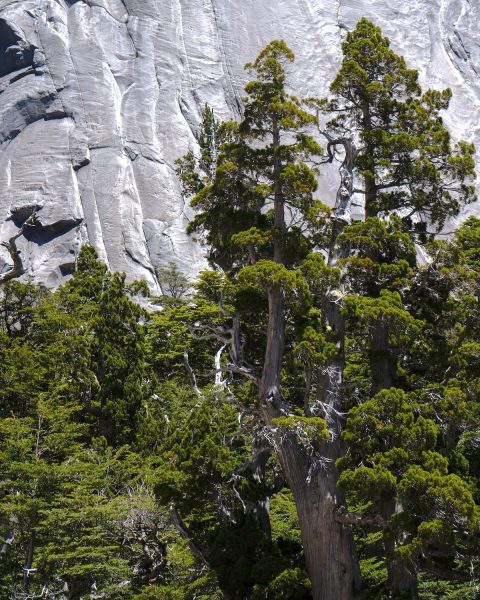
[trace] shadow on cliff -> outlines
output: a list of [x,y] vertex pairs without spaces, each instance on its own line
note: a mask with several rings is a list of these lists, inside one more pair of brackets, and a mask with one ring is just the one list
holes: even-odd
[[[71,217],[72,218],[61,219],[53,223],[43,225],[40,218],[36,218],[34,224],[25,229],[23,235],[28,241],[33,243],[38,246],[42,246],[50,242],[54,239],[64,235],[76,228],[82,223],[83,219]],[[22,205],[11,209],[11,214],[8,220],[11,220],[20,229],[32,215],[41,213],[42,206],[38,205]]]
[[8,22],[4,19],[0,17],[0,77],[1,77],[33,64],[34,47],[26,41],[22,33],[15,25]]

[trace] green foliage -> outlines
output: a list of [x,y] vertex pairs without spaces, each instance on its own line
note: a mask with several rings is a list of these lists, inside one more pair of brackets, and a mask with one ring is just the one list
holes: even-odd
[[344,270],[344,276],[350,288],[359,294],[366,294],[377,297],[380,289],[401,290],[407,286],[413,275],[413,267],[416,262],[416,254],[414,245],[410,235],[402,231],[401,219],[393,215],[388,221],[383,221],[377,217],[368,219],[364,222],[358,222],[346,227],[338,237],[338,241],[344,257],[338,261]]
[[461,249],[464,255],[466,263],[473,269],[480,272],[480,219],[472,216],[467,219],[455,233],[455,239],[457,244]]
[[170,262],[168,266],[158,270],[157,275],[157,279],[162,289],[163,295],[177,300],[185,296],[190,289],[191,285],[187,277],[182,274],[175,262]]
[[[426,220],[438,226],[473,198],[473,147],[461,141],[455,148],[439,114],[449,106],[450,91],[421,91],[416,72],[394,53],[378,28],[363,18],[343,41],[344,60],[331,88],[331,101],[301,100],[287,91],[288,71],[295,57],[283,41],[272,41],[247,68],[250,74],[240,123],[219,123],[206,105],[197,137],[198,149],[177,160],[177,173],[196,214],[188,229],[204,237],[217,270],[204,272],[191,284],[173,262],[157,272],[162,292],[156,313],[146,313],[131,297],[149,294],[144,282],[127,283],[123,274],[109,272],[91,245],[82,247],[72,279],[51,293],[30,283],[8,282],[0,291],[0,597],[52,597],[159,598],[310,599],[295,498],[285,485],[275,448],[286,440],[302,455],[315,482],[334,455],[350,510],[359,524],[356,538],[365,582],[365,598],[390,598],[399,590],[386,590],[394,563],[414,564],[419,573],[420,597],[469,598],[474,592],[479,563],[480,324],[479,293],[480,220],[470,217],[448,241],[430,240],[426,247],[431,260],[418,266],[415,242],[427,240]],[[314,136],[319,106],[336,113],[328,125],[329,133],[360,139],[354,174],[363,180],[367,219],[346,227],[331,219],[331,211],[315,196],[321,149]],[[278,378],[283,410],[268,420],[257,387],[265,364],[266,330],[286,331]],[[283,314],[271,329],[273,298]],[[342,445],[336,446],[334,422],[343,424]],[[223,382],[213,384],[219,363]]]
[[332,132],[350,135],[352,123],[362,143],[356,158],[356,171],[364,180],[367,217],[398,209],[406,213],[405,221],[411,224],[410,217],[414,214],[427,216],[429,220],[441,227],[448,215],[457,214],[462,204],[473,201],[475,197],[473,182],[475,175],[472,145],[462,141],[453,147],[448,130],[444,127],[440,111],[447,109],[451,96],[450,90],[439,91],[433,90],[422,91],[418,83],[418,71],[408,68],[404,59],[394,53],[387,38],[383,37],[379,28],[365,18],[361,18],[353,31],[348,32],[342,46],[344,57],[339,71],[330,87],[333,97],[328,108],[338,115],[328,124]]
[[[432,263],[425,267],[418,266],[416,242],[427,239],[425,220],[438,226],[474,198],[473,146],[460,142],[455,148],[439,114],[448,107],[451,91],[421,91],[416,70],[410,69],[373,24],[362,18],[343,43],[344,60],[331,88],[331,101],[299,100],[286,92],[286,67],[295,57],[282,41],[271,42],[248,67],[255,78],[247,85],[243,121],[225,125],[231,136],[220,145],[215,168],[193,195],[192,206],[198,211],[190,230],[202,232],[212,248],[212,260],[222,266],[226,275],[211,275],[212,288],[223,287],[230,309],[241,323],[245,342],[242,348],[252,368],[262,369],[265,346],[263,331],[271,324],[273,300],[281,298],[286,337],[281,380],[283,397],[289,402],[293,412],[274,420],[278,436],[292,435],[311,457],[316,449],[315,437],[328,439],[327,422],[310,420],[310,407],[321,394],[330,373],[338,369],[343,376],[339,392],[328,387],[330,394],[338,394],[340,412],[351,407],[343,436],[347,453],[338,462],[342,483],[357,513],[373,518],[381,514],[385,562],[376,555],[371,564],[372,585],[380,595],[381,579],[397,557],[416,560],[434,550],[441,536],[454,548],[464,543],[461,535],[472,536],[476,462],[473,452],[478,411],[472,405],[480,383],[470,368],[478,362],[476,286],[476,222],[471,219],[452,242],[431,242]],[[310,134],[316,118],[310,110],[322,107],[336,115],[326,126],[334,138],[359,138],[353,174],[363,180],[367,219],[348,226],[331,224],[329,211],[314,198],[316,172],[312,162],[322,153]],[[416,503],[411,469],[427,474],[438,487],[438,494],[429,500],[443,507],[433,518]],[[461,503],[449,512],[444,508],[456,493]],[[210,301],[224,301],[221,291],[209,296]],[[291,210],[292,220],[286,220],[284,210]],[[325,254],[336,265],[325,264]]]
[[383,289],[378,298],[374,298],[350,295],[344,298],[345,306],[345,313],[347,320],[359,324],[367,329],[374,328],[380,320],[387,325],[391,338],[391,344],[397,346],[403,344],[411,337],[419,332],[422,322],[414,318],[408,311],[404,309],[400,294],[397,292],[393,292]]
[[280,436],[284,435],[287,431],[293,433],[300,443],[303,441],[310,444],[320,439],[328,439],[330,435],[324,419],[316,417],[289,416],[287,417],[281,417],[274,419],[273,423],[277,427]]
[[447,553],[460,543],[462,535],[471,535],[477,526],[479,513],[469,484],[457,475],[448,473],[449,464],[447,458],[436,451],[439,435],[439,427],[433,421],[421,415],[422,407],[410,399],[402,390],[392,388],[381,392],[372,399],[351,410],[343,436],[348,448],[346,456],[337,461],[341,472],[340,483],[347,490],[353,502],[362,503],[366,513],[380,514],[388,520],[384,527],[384,538],[396,540],[396,556],[415,558],[441,548]]
[[[283,41],[273,41],[261,52],[255,61],[245,66],[256,77],[247,84],[243,118],[239,124],[233,123],[222,124],[219,129],[230,132],[222,138],[212,175],[205,179],[191,201],[198,212],[190,226],[190,231],[203,231],[212,250],[211,259],[227,270],[231,270],[236,261],[253,263],[262,258],[267,258],[272,250],[271,240],[281,243],[292,264],[297,261],[303,247],[308,253],[308,245],[302,245],[302,237],[294,226],[282,232],[276,230],[271,214],[264,210],[279,194],[286,205],[306,216],[309,212],[312,227],[315,219],[312,210],[319,205],[312,198],[317,186],[315,171],[308,163],[311,157],[321,154],[321,149],[308,132],[308,128],[316,123],[316,116],[309,112],[303,102],[286,92],[286,65],[294,60],[293,54]],[[193,188],[184,187],[186,194],[193,194]],[[201,169],[197,169],[198,176],[201,177]]]
[[[166,572],[167,537],[172,548],[180,541],[164,513],[154,505],[152,495],[144,480],[148,475],[134,451],[121,443],[125,440],[134,441],[141,418],[141,407],[151,396],[155,375],[144,361],[144,324],[147,314],[127,296],[132,288],[121,274],[113,274],[99,261],[93,247],[82,248],[78,261],[78,269],[70,281],[51,294],[30,284],[11,282],[1,290],[0,317],[0,351],[3,361],[1,373],[0,454],[1,487],[0,512],[0,532],[3,547],[0,568],[0,596],[7,597],[45,593],[55,598],[68,591],[74,598],[93,593],[93,585],[105,597],[130,598],[137,590],[158,580],[166,584],[183,569],[173,564]],[[189,566],[181,577],[189,584],[195,577],[196,567]]]
[[478,592],[478,585],[472,577],[472,581],[458,582],[441,580],[436,576],[420,576],[420,597],[424,600],[435,600],[439,598],[443,600],[455,600],[474,599]]
[[[39,398],[36,411],[31,417],[11,417],[0,421],[2,489],[2,501],[0,505],[0,519],[5,538],[13,537],[14,543],[2,566],[3,586],[4,592],[39,590],[46,584],[52,593],[66,585],[73,594],[87,594],[93,584],[112,593],[130,573],[128,562],[121,547],[121,531],[114,531],[121,514],[115,498],[127,481],[132,482],[132,473],[138,473],[138,466],[126,450],[115,453],[108,449],[88,449],[83,441],[88,428],[87,424],[77,423],[79,406],[66,405],[46,398]],[[25,583],[23,565],[36,571]]]
[[[191,498],[197,505],[199,495],[202,495],[204,504],[202,510],[205,516],[215,509],[215,483],[229,477],[234,470],[241,465],[245,457],[241,449],[237,452],[232,452],[228,447],[228,439],[233,438],[237,431],[237,416],[234,408],[225,403],[216,404],[212,396],[200,400],[192,390],[185,389],[183,395],[179,395],[178,388],[171,390],[165,389],[163,393],[167,400],[175,403],[175,410],[171,407],[165,407],[166,414],[176,414],[175,422],[163,423],[163,437],[168,436],[168,440],[161,465],[156,469],[156,494],[165,503],[172,502],[189,513],[192,508],[188,503]],[[195,526],[201,528],[201,521],[197,521]]]

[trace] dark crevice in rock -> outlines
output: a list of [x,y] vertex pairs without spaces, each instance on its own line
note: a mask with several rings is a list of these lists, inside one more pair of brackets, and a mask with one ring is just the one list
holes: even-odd
[[8,74],[33,65],[34,46],[28,43],[24,38],[20,30],[14,25],[9,23],[4,19],[0,17],[0,78]]
[[63,109],[57,109],[47,113],[46,114],[44,118],[45,121],[54,120],[61,120],[69,117]]
[[85,156],[79,160],[75,161],[77,162],[72,161],[72,165],[75,172],[76,171],[77,172],[91,163],[91,159],[87,156]]
[[154,275],[156,275],[154,270],[153,267],[145,263],[135,256],[128,246],[126,244],[125,249],[125,251],[132,261],[133,261],[149,271]]
[[75,269],[75,261],[71,261],[73,262],[67,262],[59,265],[59,269],[63,278],[69,275],[73,274],[73,273]]
[[91,160],[89,157],[85,157],[83,160],[76,163],[73,166],[74,171],[78,174],[78,172],[86,167],[91,164]]
[[26,76],[31,74],[35,74],[35,70],[34,67],[28,67],[22,71],[11,78],[9,82],[11,84],[21,79]]
[[67,233],[81,224],[83,220],[82,218],[74,218],[61,220],[45,226],[40,223],[33,229],[28,232],[25,236],[27,240],[39,246],[43,246],[58,237]]

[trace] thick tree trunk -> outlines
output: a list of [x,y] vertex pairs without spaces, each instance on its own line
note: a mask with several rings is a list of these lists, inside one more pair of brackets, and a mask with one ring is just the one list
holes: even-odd
[[[317,497],[318,509],[317,524],[308,522],[308,516],[300,517],[300,521],[305,520],[305,531],[308,538],[318,538],[322,539],[321,554],[316,557],[317,567],[312,576],[312,583],[315,599],[337,598],[341,600],[354,598],[361,587],[360,570],[352,533],[350,526],[341,524],[335,520],[335,513],[340,506],[345,506],[345,499],[338,487],[338,473],[334,463],[343,453],[341,438],[342,424],[342,390],[344,363],[344,322],[338,305],[326,299],[323,309],[327,321],[338,340],[338,354],[322,371],[319,378],[317,392],[317,404],[315,414],[324,418],[333,437],[331,441],[322,442],[319,452],[324,462],[317,471],[306,493],[312,500]],[[311,546],[311,541],[304,540],[304,544]],[[318,527],[322,528],[322,532],[317,532]]]
[[419,598],[416,571],[413,561],[387,555],[387,566],[388,576],[387,585],[391,593],[393,599],[398,598],[415,600]]
[[312,583],[312,595],[314,600],[353,600],[360,588],[360,576],[355,548],[350,528],[338,522],[335,518],[336,511],[344,500],[336,485],[338,477],[334,462],[328,455],[333,456],[338,452],[334,444],[324,443],[325,464],[312,466],[307,452],[291,437],[287,437],[278,449],[278,454],[286,479],[293,494],[298,514],[307,569]]
[[312,595],[315,600],[352,600],[360,588],[360,574],[353,540],[350,527],[339,524],[334,518],[334,512],[342,499],[338,498],[337,478],[333,467],[327,467],[332,473],[320,473],[315,477],[317,481],[309,485],[302,493],[303,500],[297,499],[298,512],[307,567],[312,583]]
[[[352,600],[360,587],[360,578],[355,549],[350,529],[336,521],[335,512],[339,505],[343,505],[343,498],[337,487],[337,474],[334,461],[339,455],[338,438],[332,442],[322,444],[319,455],[325,458],[321,465],[313,463],[308,451],[296,442],[294,434],[287,433],[276,447],[276,452],[281,464],[284,475],[293,494],[298,513],[307,568],[312,584],[312,593],[314,600]],[[284,343],[284,298],[281,288],[272,288],[269,293],[269,319],[266,355],[260,390],[263,419],[268,424],[272,424],[272,419],[282,415],[281,408],[280,377]]]
[[285,340],[285,311],[284,292],[278,285],[268,291],[269,313],[269,318],[267,330],[267,339],[265,359],[262,376],[260,391],[261,400],[272,402],[276,399],[279,401],[281,372]]
[[[270,539],[272,534],[269,507],[270,495],[265,495],[262,499],[256,500],[254,508],[254,512],[256,516],[258,525],[261,531]],[[256,460],[253,461],[251,469],[254,480],[261,486],[266,486],[266,465],[270,454],[258,451]]]
[[[323,443],[318,457],[325,456],[325,461],[321,463],[309,453],[308,449],[299,444],[293,432],[286,431],[276,442],[275,447],[285,478],[293,494],[299,518],[307,569],[312,583],[312,593],[314,600],[352,600],[360,585],[359,569],[350,529],[336,521],[335,514],[338,504],[343,502],[337,487],[337,475],[334,460],[338,453],[337,440],[330,444]],[[285,343],[285,303],[284,292],[281,286],[272,286],[268,292],[269,315],[264,366],[259,388],[260,403],[263,422],[272,427],[274,419],[285,415],[281,391],[281,374]],[[274,261],[283,265],[283,243],[282,235],[286,230],[281,175],[282,166],[279,153],[280,139],[278,126],[274,123],[273,130],[274,164],[274,222],[276,230],[274,240]]]

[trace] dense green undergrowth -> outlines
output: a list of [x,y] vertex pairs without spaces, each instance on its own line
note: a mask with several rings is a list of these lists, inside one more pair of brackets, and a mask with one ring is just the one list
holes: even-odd
[[[199,154],[189,153],[176,164],[184,190],[197,212],[189,230],[207,242],[213,268],[189,282],[174,264],[157,272],[163,295],[152,298],[143,282],[128,283],[123,274],[109,272],[90,245],[81,248],[72,278],[54,291],[29,282],[11,281],[0,287],[0,592],[1,598],[203,599],[330,600],[321,589],[333,569],[346,583],[337,598],[477,598],[479,594],[480,358],[480,221],[472,216],[449,237],[438,240],[428,228],[440,227],[474,197],[473,146],[461,142],[454,147],[440,115],[448,106],[451,92],[421,91],[416,72],[392,51],[378,29],[363,18],[344,43],[344,60],[328,100],[300,99],[286,91],[286,77],[294,56],[283,41],[271,42],[248,68],[251,74],[241,122],[218,123],[207,106],[198,136]],[[316,195],[318,169],[336,160],[341,180],[336,206],[330,210]],[[348,204],[353,193],[364,194],[366,215],[351,223]],[[323,554],[323,528],[339,541]],[[311,557],[321,556],[323,573]]]

